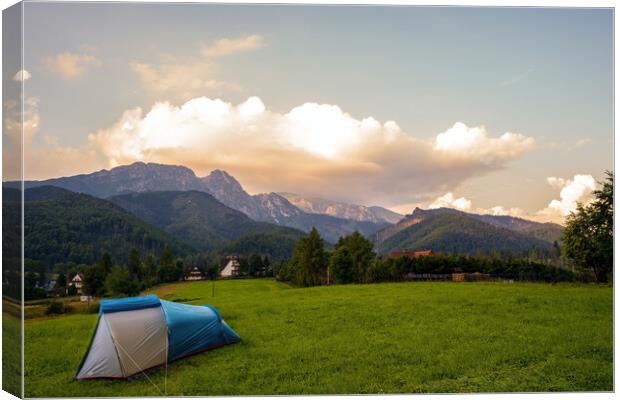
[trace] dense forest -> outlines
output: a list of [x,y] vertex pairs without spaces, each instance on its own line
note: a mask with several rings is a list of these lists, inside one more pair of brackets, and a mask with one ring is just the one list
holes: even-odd
[[[104,252],[109,253],[114,260],[125,259],[131,248],[136,248],[145,253],[160,254],[166,244],[174,254],[186,254],[195,251],[192,247],[180,241],[176,238],[150,225],[110,202],[82,194],[72,192],[57,188],[47,186],[29,189],[25,192],[24,213],[24,231],[25,239],[24,250],[26,258],[52,266],[59,262],[72,261],[76,263],[90,264],[99,260]],[[10,197],[18,195],[17,190],[6,188],[2,191]],[[5,209],[8,214],[14,212],[19,209],[11,207],[11,202],[7,202]]]
[[559,248],[552,243],[508,229],[496,226],[468,217],[463,213],[444,213],[429,216],[425,219],[402,230],[377,244],[379,252],[386,254],[390,252],[405,249],[431,249],[442,252],[472,255],[483,255],[497,252],[521,256],[535,256],[539,259],[555,258],[559,257]]
[[111,201],[145,221],[169,233],[202,251],[223,250],[243,254],[255,252],[267,254],[280,259],[289,257],[297,240],[303,236],[303,232],[292,228],[252,220],[248,216],[221,203],[208,193],[197,191],[164,191],[158,192],[133,193],[111,197]]

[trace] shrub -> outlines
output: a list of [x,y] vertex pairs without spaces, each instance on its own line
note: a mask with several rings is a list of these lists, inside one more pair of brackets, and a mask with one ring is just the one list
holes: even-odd
[[73,309],[72,308],[71,306],[67,305],[63,302],[62,301],[52,300],[48,305],[46,312],[47,315],[56,314],[64,314],[69,312]]

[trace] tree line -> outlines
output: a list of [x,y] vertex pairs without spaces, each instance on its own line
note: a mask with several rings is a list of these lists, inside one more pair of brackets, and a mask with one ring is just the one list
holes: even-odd
[[302,287],[313,286],[329,283],[367,283],[405,280],[408,274],[450,274],[456,272],[472,273],[478,272],[511,279],[522,279],[552,282],[574,280],[608,282],[613,272],[613,172],[606,171],[606,178],[599,189],[593,192],[594,200],[587,205],[579,204],[576,211],[567,218],[561,248],[556,241],[554,247],[563,260],[562,264],[545,262],[530,258],[522,258],[498,254],[469,256],[452,254],[434,254],[414,258],[404,257],[394,258],[380,256],[373,251],[373,243],[357,232],[340,238],[332,251],[326,250],[325,242],[314,227],[308,235],[299,240],[288,263],[278,266],[274,272],[277,279]]
[[511,279],[536,280],[552,282],[559,281],[573,281],[576,277],[571,271],[541,262],[528,259],[510,257],[506,258],[495,256],[472,256],[449,254],[433,254],[416,257],[386,257],[376,254],[373,250],[373,243],[357,232],[340,238],[334,249],[330,251],[325,249],[325,243],[314,228],[309,234],[298,242],[291,260],[276,271],[276,278],[303,287],[327,284],[368,283],[401,281],[407,279],[407,274],[450,274],[456,272],[471,273],[478,272]]

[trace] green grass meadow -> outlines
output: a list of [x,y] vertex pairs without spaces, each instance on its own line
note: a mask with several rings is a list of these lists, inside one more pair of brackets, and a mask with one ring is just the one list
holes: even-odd
[[27,397],[202,395],[416,393],[570,391],[613,391],[613,288],[579,284],[418,282],[336,286],[294,289],[270,279],[216,281],[214,298],[209,281],[164,285],[152,291],[165,299],[193,304],[211,304],[217,307],[226,321],[243,338],[240,343],[179,360],[164,368],[149,371],[148,376],[130,380],[73,381],[73,376],[88,346],[97,318],[96,314],[78,314],[25,320],[25,372]]

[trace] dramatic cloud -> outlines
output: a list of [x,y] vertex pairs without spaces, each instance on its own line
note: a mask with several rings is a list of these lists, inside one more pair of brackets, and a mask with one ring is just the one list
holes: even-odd
[[24,69],[20,70],[13,76],[13,80],[19,82],[26,81],[31,78],[31,74],[26,70],[22,70]]
[[89,67],[96,67],[101,65],[101,61],[95,57],[87,54],[81,54],[65,52],[52,57],[45,58],[45,63],[48,68],[67,79],[75,79],[83,76]]
[[542,219],[546,218],[553,221],[561,221],[572,212],[576,210],[578,202],[583,203],[588,203],[592,198],[591,193],[596,189],[596,180],[590,175],[582,175],[578,174],[571,179],[566,180],[561,178],[553,177],[547,178],[548,183],[553,186],[561,189],[560,194],[560,199],[555,199],[550,202],[546,208],[538,212],[537,216]]
[[460,123],[433,139],[417,139],[406,133],[393,121],[380,122],[373,118],[356,119],[335,105],[306,103],[283,114],[268,110],[259,98],[253,97],[236,106],[218,99],[202,97],[193,99],[178,107],[166,102],[157,103],[146,114],[139,108],[126,111],[114,125],[88,135],[91,143],[108,161],[110,167],[139,160],[187,165],[200,174],[206,174],[216,168],[225,169],[240,179],[241,183],[252,192],[277,190],[295,192],[366,204],[379,203],[387,206],[407,202],[426,201],[456,186],[466,179],[493,171],[521,155],[531,146],[532,140],[522,135],[508,133],[496,138],[490,137],[483,128],[469,128]]
[[224,56],[236,53],[258,49],[264,46],[263,38],[259,35],[253,35],[237,38],[222,38],[217,40],[210,46],[203,48],[201,53],[206,57],[217,57]]

